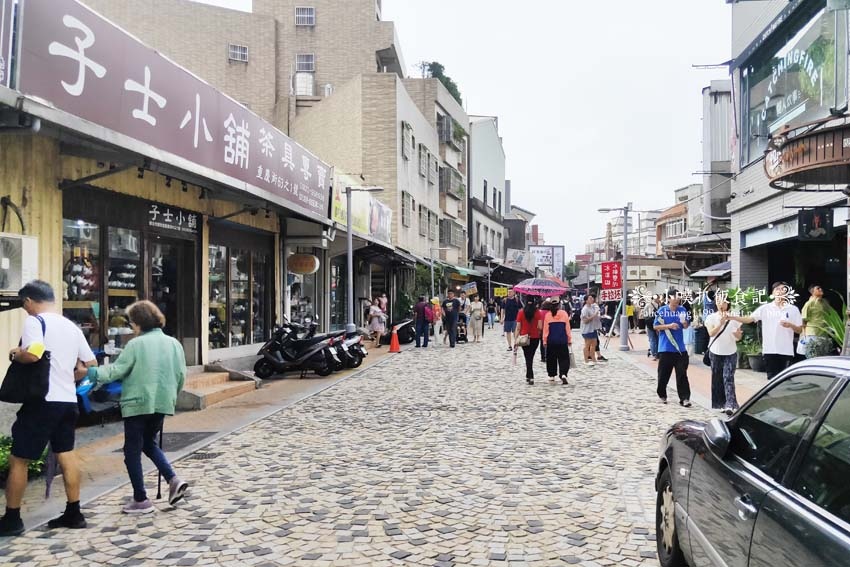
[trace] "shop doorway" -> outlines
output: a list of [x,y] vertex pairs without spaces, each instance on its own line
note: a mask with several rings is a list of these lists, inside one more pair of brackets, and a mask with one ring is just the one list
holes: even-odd
[[147,252],[150,298],[165,315],[166,321],[164,332],[180,341],[184,348],[188,365],[197,364],[199,341],[199,330],[197,308],[196,246],[194,241],[152,235],[148,242]]

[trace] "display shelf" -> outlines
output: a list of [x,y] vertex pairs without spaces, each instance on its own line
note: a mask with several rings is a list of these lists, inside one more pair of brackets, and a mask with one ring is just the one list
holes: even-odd
[[96,301],[63,301],[63,309],[92,309],[95,304],[100,303]]
[[116,289],[108,289],[108,296],[123,297],[128,297],[137,298],[139,293],[135,290]]

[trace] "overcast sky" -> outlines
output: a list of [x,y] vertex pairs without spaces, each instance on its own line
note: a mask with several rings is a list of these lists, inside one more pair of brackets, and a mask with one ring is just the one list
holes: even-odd
[[[701,170],[701,90],[713,79],[728,78],[726,69],[698,70],[691,65],[720,63],[729,60],[731,27],[729,6],[722,0],[598,0],[591,2],[548,0],[383,0],[383,19],[394,21],[409,74],[416,77],[415,63],[424,60],[439,61],[459,86],[468,113],[497,115],[507,156],[506,171],[512,181],[513,203],[533,211],[548,244],[565,244],[568,259],[581,252],[589,238],[603,235],[606,217],[596,212],[599,207],[621,207],[631,200],[637,209],[653,209],[673,205],[673,189],[703,180],[691,174]],[[250,0],[203,0],[209,3],[250,10]]]

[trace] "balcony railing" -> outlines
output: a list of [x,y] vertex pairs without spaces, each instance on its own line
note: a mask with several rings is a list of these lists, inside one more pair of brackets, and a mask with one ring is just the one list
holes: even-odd
[[466,187],[463,182],[463,178],[458,171],[450,166],[444,166],[440,171],[440,191],[462,200],[465,195]]

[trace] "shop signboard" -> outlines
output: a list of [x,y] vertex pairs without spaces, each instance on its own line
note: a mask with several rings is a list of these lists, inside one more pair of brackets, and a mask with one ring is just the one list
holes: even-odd
[[27,0],[23,5],[18,89],[25,95],[71,115],[107,129],[112,143],[179,166],[320,220],[327,220],[331,168],[271,124],[189,72],[140,42],[95,12],[74,0]]
[[535,259],[534,258],[530,251],[508,248],[506,251],[506,255],[504,264],[509,267],[515,269],[533,271]]
[[533,256],[536,268],[539,268],[561,279],[563,278],[563,272],[565,251],[564,246],[537,245],[528,247]]
[[[368,236],[387,243],[391,243],[392,209],[383,203],[369,192],[356,191],[351,194],[352,210],[352,230],[360,235]],[[352,185],[352,181],[346,175],[338,175],[334,182],[331,213],[332,220],[344,226],[347,226],[347,198],[344,191],[346,186]]]
[[542,268],[552,267],[553,263],[553,252],[551,246],[534,245],[529,247],[529,250],[533,257],[535,262],[535,267]]
[[468,297],[469,296],[475,295],[478,293],[477,286],[477,282],[471,282],[462,286],[462,291],[466,293]]
[[621,290],[623,284],[622,279],[621,262],[601,262],[601,273],[602,277],[601,286],[601,290]]
[[508,288],[506,287],[496,287],[498,288],[494,288],[493,292],[495,297],[507,297]]
[[190,235],[198,235],[198,228],[199,216],[197,213],[174,207],[158,203],[149,203],[147,211],[147,226],[152,229],[164,232],[175,232]]
[[12,51],[13,35],[15,20],[14,16],[15,4],[15,0],[0,0],[0,85],[10,87],[12,83],[12,61],[13,55]]
[[317,256],[310,254],[293,254],[287,258],[287,268],[290,273],[301,275],[308,275],[316,273],[320,266],[320,262]]
[[831,241],[834,235],[833,224],[833,209],[824,207],[820,207],[812,209],[799,211],[799,230],[798,239],[808,241]]
[[599,294],[598,302],[622,301],[622,289],[601,289]]

